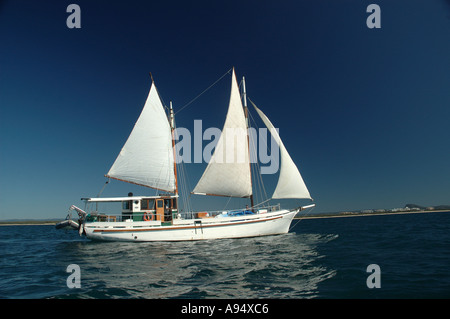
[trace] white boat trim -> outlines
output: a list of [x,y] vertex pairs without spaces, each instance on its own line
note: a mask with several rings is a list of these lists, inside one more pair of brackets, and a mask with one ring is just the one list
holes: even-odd
[[269,213],[220,218],[205,218],[174,220],[172,225],[162,225],[160,221],[114,222],[89,222],[84,224],[84,230],[88,238],[96,240],[146,241],[183,241],[225,238],[234,238],[253,237],[267,235],[275,235],[289,232],[289,227],[293,218],[300,209],[296,209],[291,211],[283,210]]
[[[157,225],[147,228],[142,227],[148,227],[150,226],[132,226],[132,228],[120,228],[116,227],[110,228],[101,228],[101,226],[95,227],[100,229],[94,229],[94,232],[117,232],[154,231],[158,231],[163,230],[168,231],[172,230],[189,229],[215,227],[234,226],[232,225],[248,224],[253,223],[264,222],[280,218],[283,216],[278,216],[269,218],[252,220],[241,220],[229,222],[209,223],[203,224],[203,219],[194,219],[194,224],[188,225],[157,226]],[[195,221],[202,221],[201,225],[195,225]]]

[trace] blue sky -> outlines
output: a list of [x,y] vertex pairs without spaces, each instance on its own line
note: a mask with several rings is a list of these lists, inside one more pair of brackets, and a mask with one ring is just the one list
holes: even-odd
[[[398,207],[411,203],[426,205],[450,204],[450,131],[447,126],[450,115],[450,2],[446,0],[372,1],[351,0],[341,1],[81,1],[15,1],[0,2],[0,219],[64,217],[70,204],[82,204],[79,198],[95,196],[103,186],[106,174],[124,143],[145,102],[150,85],[149,71],[153,74],[164,103],[173,100],[175,112],[234,66],[238,77],[246,76],[248,96],[271,118],[299,169],[317,205],[316,212]],[[230,77],[226,77],[177,116],[177,126],[191,128],[195,119],[201,119],[212,127],[222,127],[229,96]],[[119,182],[111,182],[103,196],[123,195],[131,191],[140,195],[149,191]],[[75,2],[81,7],[81,29],[68,29],[66,7]],[[366,8],[372,2],[381,7],[381,29],[368,29]],[[190,186],[194,187],[205,164],[186,165]],[[194,208],[203,209],[209,200],[192,196]],[[266,188],[271,193],[277,178],[270,176]]]

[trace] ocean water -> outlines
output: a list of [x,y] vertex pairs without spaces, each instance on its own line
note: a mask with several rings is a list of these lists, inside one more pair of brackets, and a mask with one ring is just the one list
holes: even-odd
[[[52,226],[0,226],[0,299],[66,299],[93,298],[97,299],[134,298],[242,299],[353,298],[450,298],[450,212],[444,213],[432,213],[320,219],[305,219],[298,222],[289,234],[257,238],[165,243],[138,243],[94,242],[78,236],[77,232],[57,230]],[[67,279],[71,274],[65,271],[71,263],[80,266],[80,288],[68,288]],[[380,288],[368,288],[367,279],[372,273],[366,271],[369,264],[378,264]]]

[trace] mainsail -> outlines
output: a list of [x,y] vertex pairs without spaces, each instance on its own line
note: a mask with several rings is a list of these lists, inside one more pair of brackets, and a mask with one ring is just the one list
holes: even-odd
[[114,163],[106,176],[114,179],[171,192],[175,191],[175,183],[174,164],[171,129],[161,101],[153,81],[149,94],[143,109],[131,133]]
[[231,91],[229,105],[226,120],[220,137],[207,167],[198,183],[193,191],[194,194],[228,196],[233,197],[251,197],[252,191],[250,165],[248,147],[248,139],[247,126],[235,73],[233,68]]
[[271,198],[299,198],[312,199],[309,192],[297,167],[290,156],[285,147],[276,129],[264,113],[250,100],[250,101],[277,143],[279,145],[281,162],[280,167],[280,172],[278,182],[274,192]]

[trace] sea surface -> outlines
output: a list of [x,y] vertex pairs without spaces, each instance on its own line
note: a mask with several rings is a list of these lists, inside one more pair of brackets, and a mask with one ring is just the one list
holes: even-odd
[[[52,226],[0,226],[0,299],[35,299],[46,298],[67,299],[90,298],[100,299],[123,298],[187,298],[191,299],[236,298],[242,299],[253,298],[289,299],[294,298],[384,298],[450,298],[450,212],[431,213],[294,220],[291,232],[285,235],[243,239],[233,239],[192,242],[146,243],[93,242],[78,236],[76,231],[57,230]],[[66,271],[70,264],[78,265],[80,270],[80,288],[68,288],[67,280],[72,274]],[[368,277],[375,274],[366,270],[370,264],[377,264],[380,271],[377,278],[380,288],[369,288],[367,284]]]

